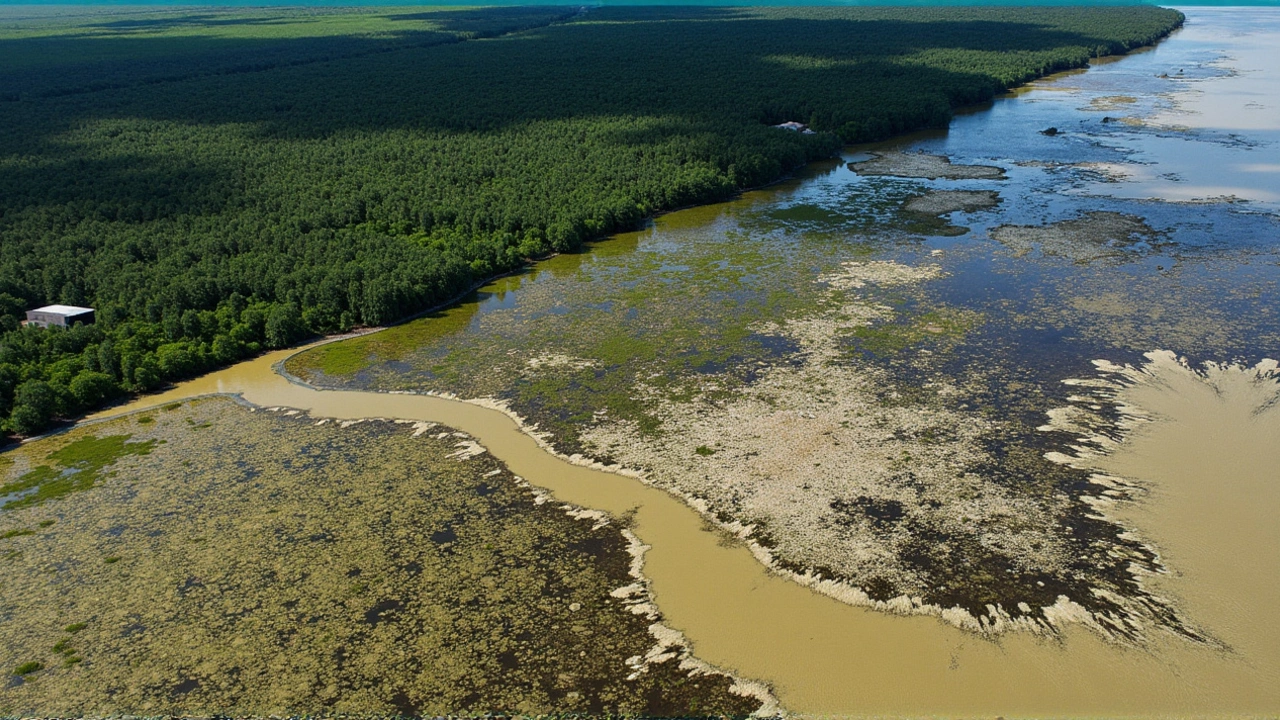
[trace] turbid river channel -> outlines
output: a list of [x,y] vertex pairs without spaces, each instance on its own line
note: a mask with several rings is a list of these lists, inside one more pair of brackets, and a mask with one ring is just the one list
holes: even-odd
[[1280,708],[1280,381],[1280,84],[1280,9],[1190,9],[1187,26],[1157,47],[1038,82],[955,119],[950,129],[857,149],[732,202],[663,215],[646,228],[496,281],[453,309],[379,333],[265,356],[106,412],[105,417],[203,394],[230,393],[258,406],[296,408],[323,418],[388,418],[439,422],[472,435],[509,469],[563,501],[620,516],[634,511],[633,531],[647,546],[643,567],[667,624],[684,632],[699,659],[770,686],[787,712],[828,716],[1276,716]]

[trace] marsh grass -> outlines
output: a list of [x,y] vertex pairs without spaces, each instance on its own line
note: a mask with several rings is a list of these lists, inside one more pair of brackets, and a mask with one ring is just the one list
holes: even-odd
[[149,454],[159,441],[153,440],[130,443],[131,435],[122,434],[104,437],[84,436],[48,453],[44,461],[52,464],[41,465],[0,486],[0,496],[19,495],[0,506],[0,510],[11,510],[38,504],[72,493],[90,489],[103,475],[104,471],[122,457]]
[[[574,518],[555,503],[536,504],[534,492],[487,454],[451,458],[460,439],[446,430],[415,438],[410,425],[375,420],[344,428],[305,417],[249,410],[226,399],[212,397],[160,414],[131,441],[116,432],[140,427],[127,417],[27,444],[20,450],[32,459],[105,469],[92,491],[65,495],[55,504],[61,521],[40,533],[48,539],[6,559],[0,604],[14,621],[0,624],[0,665],[44,659],[39,681],[0,687],[0,714],[191,714],[212,708],[243,715],[338,713],[402,715],[499,712],[503,714],[680,715],[692,705],[714,714],[745,716],[760,703],[729,692],[729,677],[680,670],[681,646],[669,660],[648,662],[639,673],[627,660],[646,656],[656,641],[645,613],[610,593],[636,582],[621,525]],[[0,529],[30,526],[52,506],[24,505],[0,515]],[[106,474],[104,460],[132,452],[127,461]]]
[[904,314],[889,322],[882,322],[856,327],[847,334],[854,351],[881,356],[898,354],[908,350],[927,346],[934,347],[957,343],[971,330],[982,322],[982,315],[969,310],[945,307],[912,314]]

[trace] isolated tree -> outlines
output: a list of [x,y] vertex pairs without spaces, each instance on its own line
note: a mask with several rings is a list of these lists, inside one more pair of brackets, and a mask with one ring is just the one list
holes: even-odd
[[7,427],[12,431],[22,435],[34,435],[48,428],[58,409],[57,393],[48,383],[38,380],[29,380],[16,387],[13,405]]
[[273,348],[281,348],[286,347],[303,338],[307,335],[307,327],[303,320],[301,312],[297,304],[291,302],[274,306],[268,314],[265,330],[265,338],[267,346]]
[[77,404],[82,408],[92,408],[120,394],[120,388],[113,377],[105,373],[93,371],[85,371],[78,374],[69,384],[69,389]]

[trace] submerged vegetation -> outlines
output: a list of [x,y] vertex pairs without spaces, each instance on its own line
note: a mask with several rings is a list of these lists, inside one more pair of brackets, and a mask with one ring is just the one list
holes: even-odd
[[[879,175],[857,180],[847,167],[827,166],[804,181],[750,194],[720,207],[691,209],[656,219],[653,228],[617,237],[586,253],[552,258],[530,272],[493,281],[466,303],[427,319],[306,351],[287,362],[287,370],[318,386],[450,394],[502,402],[560,452],[622,465],[689,502],[725,529],[753,544],[774,568],[846,601],[894,611],[934,613],[980,633],[1020,627],[1054,633],[1063,623],[1082,622],[1115,639],[1136,640],[1155,626],[1192,636],[1170,605],[1142,588],[1141,576],[1162,569],[1155,553],[1111,523],[1092,517],[1092,507],[1078,498],[1088,479],[1019,444],[1043,418],[1043,406],[1025,422],[992,412],[987,388],[1003,386],[980,337],[1007,310],[950,303],[934,293],[950,274],[911,232],[921,220],[906,204],[930,190],[924,182]],[[973,192],[963,203],[985,213],[993,193]],[[867,215],[882,217],[883,225],[862,231]]]
[[91,489],[100,478],[103,470],[124,456],[149,454],[155,446],[156,440],[129,443],[130,435],[116,435],[100,438],[88,434],[48,454],[47,459],[52,463],[39,465],[14,479],[0,484],[0,510],[10,510],[39,503],[73,492]]
[[0,714],[245,715],[436,714],[748,715],[769,697],[694,659],[678,634],[661,626],[644,579],[634,571],[636,544],[623,527],[560,504],[515,477],[467,436],[433,424],[319,421],[293,411],[253,411],[224,398],[191,401],[139,428],[130,416],[70,431],[70,441],[47,437],[14,451],[15,467],[52,464],[65,449],[130,432],[154,451],[116,459],[113,477],[87,492],[0,512],[0,529],[41,527],[1,540],[0,665],[26,677],[0,684]]
[[[483,278],[518,268],[531,258],[568,250],[662,210],[726,197],[742,188],[768,182],[847,143],[947,123],[955,106],[976,103],[1027,79],[1152,42],[1182,22],[1176,11],[1144,6],[1076,8],[601,8],[570,15],[563,9],[183,11],[46,15],[13,9],[0,35],[0,307],[0,415],[8,432],[29,435],[127,392],[141,391],[316,333],[391,322],[443,302]],[[98,324],[64,331],[17,327],[25,309],[54,301],[97,307]],[[768,126],[787,120],[806,121],[818,134],[787,133]]]

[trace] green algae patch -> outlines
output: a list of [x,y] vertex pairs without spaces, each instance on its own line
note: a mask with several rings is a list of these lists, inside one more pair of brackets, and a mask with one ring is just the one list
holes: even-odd
[[327,375],[348,375],[356,373],[368,366],[370,362],[370,352],[363,344],[353,340],[330,344],[306,354],[307,361],[296,366],[303,374],[308,370],[318,370]]
[[[761,320],[803,312],[810,294],[786,291],[788,285],[804,288],[813,263],[824,265],[866,250],[848,237],[835,244],[825,237],[807,239],[804,247],[778,253],[729,231],[712,242],[684,229],[689,216],[705,219],[709,211],[698,208],[657,218],[654,230],[629,233],[598,244],[592,252],[560,255],[541,262],[527,272],[494,280],[456,307],[385,331],[312,349],[289,359],[286,370],[315,385],[447,393],[465,397],[488,397],[508,403],[538,427],[557,436],[557,447],[571,453],[585,450],[577,438],[583,428],[605,417],[633,422],[647,434],[660,434],[663,427],[652,411],[655,402],[668,398],[711,397],[731,392],[751,377],[743,370],[783,361],[798,348],[790,340],[754,330]],[[778,222],[757,212],[758,192],[729,204],[740,211],[742,228],[774,227]],[[640,383],[654,388],[661,397],[639,396],[634,390]],[[635,251],[655,239],[661,240],[657,251]]]
[[[355,714],[360,716],[478,714],[685,715],[693,708],[710,715],[745,716],[762,705],[732,678],[693,658],[688,647],[665,632],[635,558],[639,541],[602,515],[563,505],[514,476],[470,437],[439,425],[385,421],[335,422],[285,410],[250,410],[224,398],[207,398],[157,416],[131,444],[155,443],[90,492],[66,496],[56,505],[61,520],[37,536],[16,538],[24,552],[6,559],[0,597],[7,621],[0,625],[0,667],[41,662],[39,681],[0,684],[0,715],[190,715],[217,711],[235,715]],[[24,506],[0,515],[0,531],[34,525],[49,506]],[[127,416],[91,427],[98,434],[139,427]],[[78,428],[64,447],[84,455],[89,428]],[[46,438],[23,447],[34,455],[61,438]]]
[[981,314],[960,308],[940,308],[891,322],[880,322],[851,329],[847,336],[856,350],[874,355],[893,355],[910,349],[956,343],[982,321]]
[[[472,320],[479,305],[491,294],[483,291],[469,294],[459,305],[427,314],[420,321],[394,326],[379,332],[322,345],[294,356],[287,363],[287,369],[292,373],[306,379],[322,376],[340,377],[354,375],[379,362],[397,361],[424,345],[465,330]],[[511,281],[510,276],[496,280],[487,287],[502,286]]]
[[101,438],[90,436],[82,437],[48,454],[46,460],[53,464],[41,465],[0,486],[0,498],[7,498],[0,506],[0,510],[10,510],[37,504],[72,493],[90,489],[101,477],[104,470],[123,457],[149,454],[156,445],[157,440],[129,443],[130,435],[114,435]]

